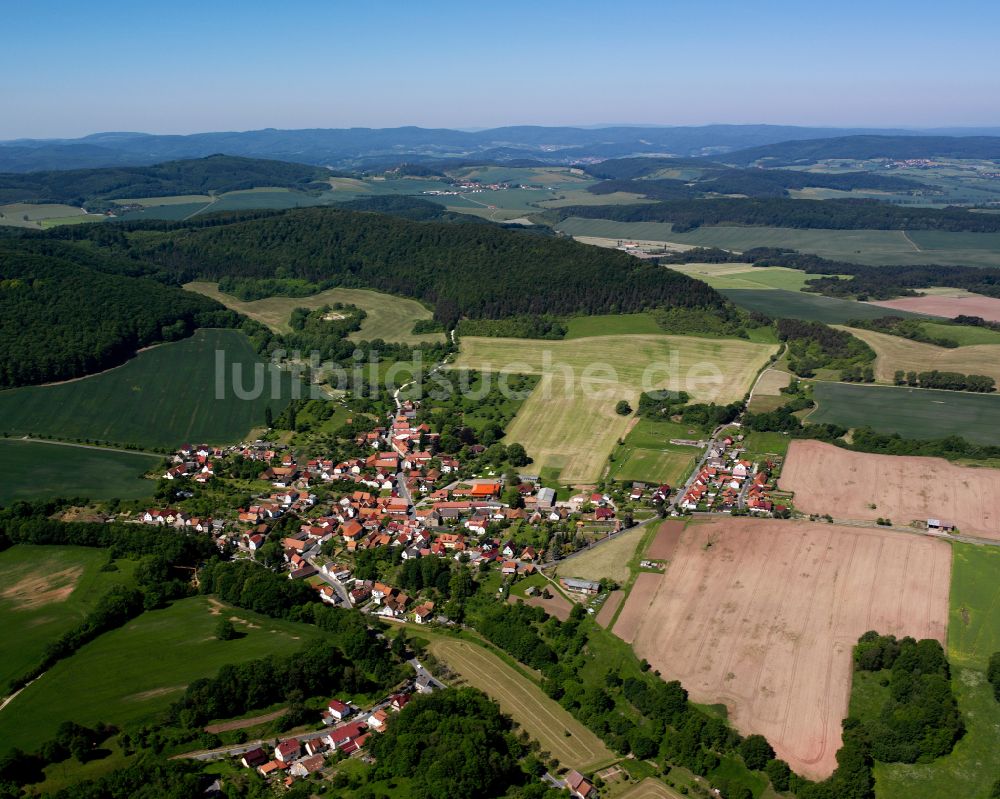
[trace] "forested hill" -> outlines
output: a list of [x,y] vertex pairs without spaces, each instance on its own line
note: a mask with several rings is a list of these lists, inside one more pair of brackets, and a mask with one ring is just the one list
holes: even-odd
[[593,206],[589,205],[567,206],[546,213],[544,217],[554,220],[575,217],[606,219],[630,222],[651,221],[672,223],[676,232],[683,232],[705,225],[736,225],[853,230],[860,229],[891,230],[928,230],[986,232],[1000,232],[1000,215],[980,213],[957,207],[935,208],[893,205],[872,200],[839,199],[835,200],[812,200],[781,198],[716,198],[712,199],[682,199],[646,204]]
[[[154,343],[179,339],[191,334],[196,327],[213,322],[229,313],[217,302],[147,278],[101,271],[91,267],[103,257],[73,245],[7,239],[0,241],[0,388],[70,379],[119,365],[135,354],[137,349]],[[118,264],[109,261],[112,271]]]
[[306,188],[330,175],[328,171],[318,167],[280,161],[213,155],[204,158],[174,161],[148,166],[0,174],[0,204],[20,202],[50,202],[81,206],[98,201],[120,198],[136,198],[232,191],[267,186],[290,188]]
[[745,166],[759,161],[769,165],[807,164],[826,159],[838,158],[863,160],[880,158],[899,159],[942,158],[967,159],[1000,159],[1000,137],[986,136],[953,137],[949,136],[902,136],[857,135],[830,138],[790,141],[738,150],[716,159],[732,164]]
[[722,307],[725,299],[707,285],[617,251],[587,246],[568,239],[538,236],[487,225],[418,222],[387,215],[326,208],[303,208],[232,222],[221,220],[131,232],[117,247],[127,246],[130,257],[158,263],[177,280],[236,278],[243,280],[289,278],[314,284],[318,289],[334,286],[364,287],[417,298],[434,306],[437,320],[451,324],[461,317],[502,318],[515,315],[629,312],[660,306]]

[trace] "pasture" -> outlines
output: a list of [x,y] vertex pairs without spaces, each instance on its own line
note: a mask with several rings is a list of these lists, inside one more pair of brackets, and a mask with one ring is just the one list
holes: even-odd
[[459,357],[451,366],[487,372],[541,374],[540,381],[507,430],[507,440],[523,444],[535,462],[534,469],[560,469],[562,482],[583,484],[595,482],[618,439],[626,437],[631,419],[615,414],[615,404],[624,398],[635,407],[640,391],[661,388],[689,391],[693,399],[726,403],[743,396],[757,372],[774,351],[776,347],[732,339],[703,339],[685,336],[631,335],[627,336],[599,336],[563,341],[465,337]]
[[484,692],[499,703],[502,711],[508,714],[534,739],[539,741],[543,749],[569,767],[584,770],[607,764],[617,759],[596,735],[574,718],[556,702],[545,695],[538,686],[481,646],[466,641],[441,638],[432,641],[429,648],[432,654],[460,676],[468,684]]
[[795,507],[804,513],[829,514],[842,519],[860,519],[873,521],[880,517],[891,519],[897,526],[918,522],[922,528],[928,518],[949,520],[963,533],[1000,540],[1000,469],[958,466],[940,458],[896,456],[854,452],[814,440],[796,440],[791,442],[780,480],[781,489],[795,493]]
[[[975,374],[993,377],[1000,385],[1000,344],[986,344],[947,348],[914,341],[897,336],[857,328],[841,328],[867,343],[876,352],[875,375],[878,382],[893,383],[895,370],[920,372],[934,369],[969,374]],[[983,332],[992,333],[987,328]]]
[[686,526],[679,547],[665,575],[638,592],[638,581],[622,612],[616,632],[628,615],[638,617],[632,647],[668,679],[679,679],[697,703],[725,702],[731,722],[742,734],[761,733],[796,772],[819,779],[832,773],[841,738],[841,719],[846,715],[852,674],[852,647],[861,633],[874,628],[885,633],[945,640],[950,578],[950,547],[944,542],[890,532],[807,523],[735,518]]
[[615,448],[608,472],[610,479],[627,482],[636,481],[661,484],[676,485],[683,481],[693,468],[700,453],[696,448],[669,443],[671,439],[699,439],[703,432],[682,424],[645,418],[639,418],[624,439],[624,444]]
[[[17,696],[0,714],[0,739],[30,751],[52,736],[61,721],[68,719],[91,726],[100,721],[119,726],[150,720],[181,696],[190,681],[212,675],[223,665],[291,652],[323,634],[315,626],[275,620],[242,610],[228,608],[208,598],[199,596],[177,601],[166,609],[146,612],[120,629],[108,632],[59,663]],[[244,637],[229,641],[219,641],[214,634],[221,612],[232,619]]]
[[843,383],[815,382],[814,397],[818,406],[809,416],[809,422],[831,423],[850,428],[869,426],[882,433],[897,433],[905,439],[930,439],[956,435],[984,444],[1000,445],[1000,397],[991,395],[900,387],[855,385]]
[[105,217],[100,214],[87,214],[84,209],[70,205],[50,203],[14,203],[0,206],[0,225],[20,227],[35,229],[42,229],[54,226],[58,224],[71,224],[104,221]]
[[1000,564],[1000,549],[957,543],[952,544],[953,552],[951,607],[948,634],[948,655],[952,668],[954,689],[966,728],[966,733],[951,753],[930,763],[910,766],[875,764],[876,794],[880,799],[934,799],[951,795],[987,799],[995,777],[993,767],[1000,744],[1000,705],[994,699],[984,673],[990,653],[1000,650],[1000,616],[995,612],[1000,603],[1000,587],[996,579]]
[[562,562],[557,566],[556,575],[598,581],[604,578],[610,579],[620,584],[624,584],[630,576],[630,563],[633,559],[639,545],[648,531],[648,527],[636,527],[619,535],[615,539],[602,543],[580,554]]
[[219,291],[217,283],[193,282],[185,285],[185,289],[208,296],[234,310],[258,321],[279,333],[290,333],[289,320],[293,309],[299,307],[314,309],[340,302],[355,305],[364,310],[367,314],[359,331],[351,333],[349,338],[356,341],[377,339],[414,345],[424,341],[445,341],[445,333],[436,333],[413,335],[412,330],[416,321],[432,319],[432,312],[415,300],[363,289],[334,288],[306,297],[287,297],[279,296],[247,302]]
[[[843,324],[854,319],[872,319],[887,316],[886,311],[868,303],[823,296],[819,294],[779,289],[732,289],[726,288],[719,291],[735,304],[747,310],[754,311],[778,318],[788,318],[822,322],[828,324]],[[908,317],[918,317],[921,315],[901,310],[893,315]]]
[[[270,405],[276,413],[291,400],[292,377],[262,364],[246,336],[236,331],[201,329],[188,339],[147,349],[123,365],[99,374],[55,385],[23,387],[0,392],[0,433],[130,444],[152,448],[175,448],[185,441],[219,443],[237,441],[255,426],[263,424],[265,407]],[[257,399],[239,399],[233,387],[233,370],[238,365],[242,366],[241,389],[251,393],[255,382],[255,369],[259,372],[261,393]],[[225,373],[216,374],[218,359],[224,359]],[[217,398],[217,377],[221,382],[221,398]]]
[[[619,222],[610,220],[569,217],[556,224],[555,229],[570,235],[619,239],[657,241],[690,246],[716,247],[739,252],[758,247],[780,247],[818,255],[829,259],[874,265],[930,263],[982,266],[1000,266],[1000,251],[995,244],[996,234],[954,233],[931,231],[801,229],[793,228],[748,226],[705,226],[683,233],[674,233],[671,223],[655,222]],[[932,242],[938,246],[928,246]]]
[[135,499],[152,495],[156,483],[143,478],[144,473],[157,466],[161,460],[160,456],[62,445],[54,443],[16,439],[0,439],[0,507],[18,499],[29,500],[82,496],[95,500],[112,499]]
[[130,582],[136,563],[126,560],[116,561],[117,571],[101,571],[109,559],[107,550],[79,547],[15,545],[0,553],[0,626],[5,632],[0,638],[0,695],[5,695],[7,684],[39,663],[46,647],[64,633],[76,626],[111,586]]
[[928,335],[945,337],[958,342],[961,347],[992,344],[1000,344],[1000,331],[996,331],[989,328],[929,322],[924,322],[920,326]]
[[960,315],[977,316],[990,321],[1000,321],[1000,299],[979,295],[953,296],[929,295],[914,297],[905,297],[891,300],[872,302],[871,304],[883,309],[889,309],[895,316],[902,312],[918,313],[949,318],[953,318]]
[[647,313],[635,313],[572,317],[566,321],[567,332],[564,340],[569,340],[597,336],[643,334],[652,335],[662,334],[662,330],[651,315]]
[[781,267],[755,267],[750,264],[708,264],[689,263],[668,266],[673,270],[702,281],[717,289],[779,289],[789,291],[801,291],[808,280],[820,277],[819,275],[808,274],[800,270]]

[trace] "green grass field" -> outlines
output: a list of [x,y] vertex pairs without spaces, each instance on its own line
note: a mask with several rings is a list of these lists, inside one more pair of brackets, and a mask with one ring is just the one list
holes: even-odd
[[[239,399],[232,388],[232,366],[243,363],[243,387],[250,392],[254,384],[253,364],[261,363],[244,334],[227,330],[199,330],[189,339],[148,349],[124,365],[101,374],[57,385],[24,387],[0,392],[0,433],[138,444],[145,447],[174,448],[185,442],[221,443],[240,440],[254,426],[263,424],[265,406],[270,405],[278,412],[290,399],[291,378],[287,372],[274,375],[279,387],[278,399],[270,399],[272,381],[261,366],[262,396],[256,399]],[[216,399],[216,366],[218,354],[224,354],[226,370],[222,384],[224,398]]]
[[[222,665],[291,652],[322,633],[313,626],[274,620],[241,610],[213,606],[209,597],[182,599],[166,609],[148,612],[117,630],[109,632],[60,663],[27,688],[0,713],[0,741],[31,751],[52,735],[60,722],[69,719],[89,726],[101,721],[117,725],[127,725],[150,719],[170,705],[192,680],[213,675]],[[220,617],[220,609],[228,616],[237,618],[236,628],[247,635],[232,641],[218,641],[213,634]]]
[[461,640],[437,639],[430,644],[430,651],[470,685],[481,690],[497,701],[504,712],[510,714],[527,732],[564,765],[582,770],[586,770],[599,764],[607,764],[617,759],[596,735],[574,718],[556,702],[545,695],[540,688],[499,658],[480,646]]
[[669,421],[655,421],[641,417],[625,438],[623,445],[617,447],[614,452],[615,461],[610,464],[609,477],[614,480],[627,482],[636,481],[662,484],[677,485],[684,480],[694,467],[700,452],[697,448],[671,444],[669,439],[700,439],[703,435],[702,431]]
[[762,457],[768,455],[786,456],[791,439],[790,436],[772,432],[751,432],[742,443],[750,457]]
[[688,391],[694,399],[726,403],[741,397],[776,346],[731,339],[705,339],[686,336],[630,335],[626,336],[599,336],[563,341],[465,337],[462,342],[462,353],[452,366],[480,371],[541,374],[541,380],[507,430],[507,441],[523,443],[535,463],[533,469],[561,469],[560,479],[565,483],[588,484],[597,480],[618,439],[627,435],[630,419],[615,413],[615,403],[623,399],[636,406],[640,391],[663,387]]
[[84,496],[96,500],[115,498],[133,499],[152,495],[156,483],[143,478],[143,474],[159,463],[161,457],[137,453],[118,452],[15,439],[0,439],[0,506],[19,499],[30,500],[58,497]]
[[62,224],[76,224],[86,222],[104,221],[105,217],[99,214],[86,214],[83,209],[71,205],[47,203],[14,203],[16,204],[0,205],[0,225],[22,227],[33,229],[42,229]]
[[[874,319],[889,315],[887,309],[866,303],[822,296],[818,294],[778,289],[736,289],[724,288],[719,291],[737,305],[748,310],[760,312],[776,318],[788,318],[822,322],[828,324],[842,324],[853,319]],[[908,312],[892,311],[893,315],[909,318],[934,318]]]
[[994,698],[984,673],[989,654],[1000,650],[1000,585],[996,578],[1000,565],[1000,549],[954,542],[950,619],[948,635],[948,656],[953,670],[953,685],[966,726],[966,733],[950,754],[925,765],[876,765],[876,796],[880,799],[937,799],[948,796],[988,799],[993,784],[998,777],[996,752],[1000,751],[1000,705]]
[[793,228],[744,226],[706,226],[684,233],[674,233],[669,223],[653,222],[618,222],[610,220],[570,217],[558,223],[556,229],[569,235],[668,242],[692,246],[717,247],[738,251],[759,247],[776,247],[789,248],[835,260],[876,265],[915,263],[933,263],[978,266],[1000,266],[1000,249],[996,244],[996,234],[956,233],[929,231],[797,229]]
[[959,325],[951,325],[932,322],[926,322],[920,325],[924,331],[930,335],[951,339],[958,342],[961,347],[989,344],[1000,344],[1000,332],[988,328]]
[[574,317],[567,320],[567,329],[566,340],[609,335],[648,334],[654,335],[661,334],[662,330],[651,315],[646,313],[603,315],[594,316]]
[[851,428],[869,425],[879,432],[900,434],[904,438],[926,439],[958,435],[979,443],[1000,445],[1000,397],[981,394],[823,382],[816,382],[813,393],[818,406],[808,417],[810,422],[832,423]]
[[290,331],[288,324],[292,310],[297,307],[316,308],[339,302],[358,306],[368,313],[360,329],[348,337],[356,341],[378,339],[415,345],[423,341],[445,341],[445,333],[435,333],[415,335],[411,331],[416,321],[432,319],[432,312],[415,300],[363,289],[336,288],[306,297],[273,297],[247,302],[219,291],[216,283],[193,282],[186,285],[186,289],[212,298],[232,309],[259,321],[277,332],[286,333]]
[[[128,560],[117,560],[117,571],[101,571],[108,560],[108,552],[97,548],[15,545],[0,553],[0,626],[5,632],[0,638],[0,693],[5,694],[5,688],[10,680],[23,674],[38,664],[47,645],[78,624],[110,586],[130,582],[136,563]],[[0,713],[1,724],[7,710]]]

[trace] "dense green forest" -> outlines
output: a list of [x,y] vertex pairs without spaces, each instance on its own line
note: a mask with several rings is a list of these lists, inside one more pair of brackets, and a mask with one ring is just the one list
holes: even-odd
[[1000,232],[1000,215],[978,213],[960,208],[934,208],[893,205],[872,200],[850,199],[822,200],[807,200],[784,198],[714,198],[716,199],[671,200],[658,203],[626,205],[583,205],[567,206],[546,213],[549,218],[560,219],[575,217],[606,219],[627,222],[670,222],[676,232],[685,232],[707,225],[736,225],[826,229],[929,230],[979,232]]
[[124,363],[140,348],[157,342],[178,340],[191,334],[196,327],[210,323],[224,308],[214,301],[147,278],[98,271],[91,266],[96,256],[78,247],[59,246],[53,255],[9,239],[0,241],[0,388],[63,380],[77,377]]
[[142,166],[0,174],[0,204],[20,202],[50,202],[81,206],[116,198],[135,198],[231,191],[266,186],[306,189],[311,188],[328,188],[328,184],[316,184],[331,175],[326,169],[297,163],[219,155],[204,158],[172,161],[151,166]]
[[303,280],[324,288],[336,285],[369,288],[422,300],[435,306],[435,319],[450,324],[462,317],[497,319],[515,315],[565,315],[638,311],[661,306],[718,308],[726,301],[706,284],[617,252],[591,247],[569,240],[533,235],[486,225],[423,223],[381,214],[352,212],[331,208],[310,208],[248,217],[223,217],[192,224],[138,226],[108,242],[113,252],[154,263],[179,282],[197,278],[218,280],[231,276],[254,279],[279,277]]
[[830,327],[822,323],[780,318],[777,322],[777,337],[787,345],[789,370],[802,377],[812,377],[817,369],[825,368],[847,370],[851,382],[856,369],[864,369],[863,382],[874,382],[871,365],[875,359],[875,352],[864,342],[847,332]]

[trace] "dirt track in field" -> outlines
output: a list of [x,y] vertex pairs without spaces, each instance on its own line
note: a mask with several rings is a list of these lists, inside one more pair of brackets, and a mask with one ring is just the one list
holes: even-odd
[[780,481],[781,489],[794,492],[794,507],[805,513],[828,513],[839,519],[875,520],[879,517],[888,518],[896,525],[936,518],[956,524],[960,532],[1000,540],[1000,469],[961,467],[939,458],[858,453],[820,442],[802,440],[791,443]]
[[852,670],[851,651],[859,636],[867,630],[945,641],[951,566],[949,546],[942,541],[886,531],[776,520],[730,519],[688,525],[666,575],[634,588],[614,630],[668,679],[679,679],[696,702],[726,702],[732,723],[744,734],[762,733],[796,772],[823,779],[836,768],[835,754],[841,743],[840,721],[847,713]]

